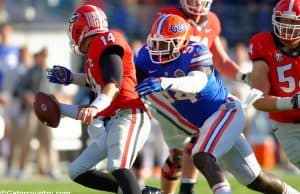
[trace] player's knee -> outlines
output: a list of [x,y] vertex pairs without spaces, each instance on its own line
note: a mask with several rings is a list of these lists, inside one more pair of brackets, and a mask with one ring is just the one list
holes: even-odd
[[169,157],[166,160],[162,167],[162,176],[167,179],[170,180],[177,180],[181,175],[181,166],[182,156],[182,152],[178,150],[172,150],[170,153]]
[[212,162],[215,163],[216,161],[215,157],[214,157],[210,154],[206,152],[200,152],[193,155],[193,161],[195,165],[199,170],[203,172],[207,167],[208,166],[210,166]]
[[74,180],[80,175],[88,171],[90,169],[86,169],[80,166],[74,161],[69,165],[68,172],[68,174],[71,179]]

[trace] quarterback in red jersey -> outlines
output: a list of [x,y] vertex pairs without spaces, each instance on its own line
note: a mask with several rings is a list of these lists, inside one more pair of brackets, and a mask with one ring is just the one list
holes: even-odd
[[249,49],[249,54],[253,62],[253,76],[251,80],[251,86],[264,92],[264,97],[256,101],[254,105],[258,110],[269,112],[269,116],[272,124],[273,131],[288,157],[299,169],[300,167],[300,93],[300,6],[300,0],[280,0],[273,10],[272,21],[274,29],[272,32],[263,32],[255,34],[250,40]]
[[[120,189],[125,194],[137,194],[142,193],[136,179],[130,170],[138,151],[142,148],[150,132],[150,117],[144,105],[135,91],[136,81],[132,50],[121,33],[113,30],[109,30],[106,15],[100,8],[90,5],[83,5],[74,11],[69,20],[68,30],[72,48],[76,54],[82,54],[86,56],[85,73],[75,73],[62,66],[56,66],[48,70],[48,77],[50,82],[62,84],[66,85],[71,83],[88,87],[97,95],[91,104],[80,108],[77,112],[77,107],[60,104],[61,112],[65,115],[81,120],[83,123],[88,124],[88,132],[92,142],[70,165],[69,170],[69,176],[76,182],[85,186],[99,190],[117,193]],[[107,169],[111,174],[99,172],[91,169],[99,162],[107,157]]]
[[[221,26],[218,18],[210,9],[213,0],[180,0],[181,7],[170,6],[162,8],[158,11],[158,15],[167,14],[173,14],[178,15],[185,19],[190,25],[190,40],[201,43],[208,47],[213,55],[213,63],[218,72],[233,80],[245,81],[249,79],[249,75],[248,72],[241,72],[239,65],[232,61],[225,51],[220,40]],[[184,144],[189,141],[185,138],[185,134],[181,131],[192,131],[194,130],[179,121],[173,115],[169,113],[166,107],[169,107],[168,103],[164,101],[164,105],[154,106],[158,113],[163,112],[165,115],[156,114],[156,118],[159,120],[166,141],[168,145],[172,145],[174,147],[170,147],[170,155],[163,166],[162,179],[162,190],[166,193],[174,193],[176,189],[177,181],[180,175],[182,168],[182,175],[180,193],[188,193],[192,192],[198,174],[196,168],[191,168],[192,164],[192,161],[189,153],[183,153],[183,160],[181,167],[181,160],[177,159],[182,157],[182,152]],[[190,150],[188,145],[185,150]],[[180,135],[173,135],[175,134],[182,134]]]

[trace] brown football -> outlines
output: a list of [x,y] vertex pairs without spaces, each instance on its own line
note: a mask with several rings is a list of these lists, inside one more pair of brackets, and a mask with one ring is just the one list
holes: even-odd
[[36,115],[40,121],[48,126],[55,128],[59,125],[61,114],[61,113],[58,102],[54,96],[42,92],[38,92],[35,96],[34,106],[34,110]]

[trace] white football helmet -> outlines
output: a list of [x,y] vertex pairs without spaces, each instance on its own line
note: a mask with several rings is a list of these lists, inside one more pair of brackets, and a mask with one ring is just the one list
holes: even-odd
[[183,9],[187,12],[194,15],[205,15],[209,12],[211,5],[213,1],[214,0],[180,0],[180,3]]

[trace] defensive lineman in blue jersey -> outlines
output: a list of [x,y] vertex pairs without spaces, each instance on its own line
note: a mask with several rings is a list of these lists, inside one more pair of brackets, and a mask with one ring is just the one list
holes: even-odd
[[[187,76],[193,69],[202,68],[207,68],[207,70],[212,72],[207,77],[207,82],[205,86],[200,92],[194,93],[186,93],[179,90],[172,90],[172,85],[169,90],[163,91],[162,94],[171,101],[176,110],[190,122],[198,127],[202,126],[203,122],[216,111],[227,99],[228,93],[221,80],[215,76],[215,71],[213,67],[211,52],[205,46],[198,43],[189,42],[189,43],[184,52],[175,60],[168,63],[168,65],[152,62],[151,56],[146,45],[140,50],[138,57],[136,60],[136,65],[139,69],[150,77],[154,77],[158,78],[162,77],[177,78]],[[204,84],[192,82],[191,85],[181,86],[185,91],[193,90],[193,87],[197,85],[200,86]],[[148,88],[145,88],[145,91],[140,91],[141,95],[145,95]],[[141,88],[144,85],[140,85]]]
[[282,193],[299,193],[279,180],[272,178],[263,174],[250,146],[242,133],[245,125],[245,113],[242,108],[241,102],[235,97],[229,94],[221,81],[216,75],[212,61],[212,55],[206,47],[197,43],[189,42],[189,26],[183,19],[175,15],[162,15],[155,20],[148,38],[147,43],[140,51],[136,59],[136,66],[139,83],[136,88],[139,94],[148,98],[156,111],[163,129],[164,137],[168,146],[172,150],[162,170],[162,177],[172,180],[180,176],[177,171],[180,167],[179,158],[184,145],[192,134],[198,134],[191,150],[194,164],[206,178],[214,194],[231,194],[231,188],[217,162],[219,162],[236,177],[239,182],[254,190],[269,194]]

